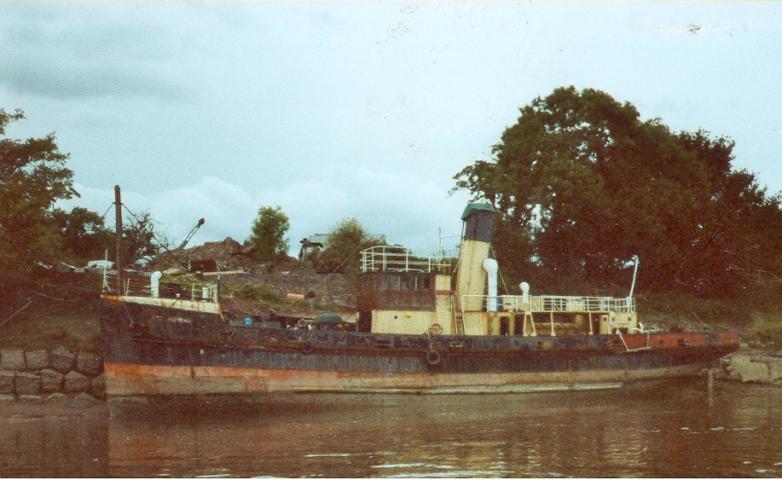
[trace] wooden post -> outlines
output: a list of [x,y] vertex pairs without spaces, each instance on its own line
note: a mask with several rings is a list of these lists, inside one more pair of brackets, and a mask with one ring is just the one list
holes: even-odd
[[115,266],[117,274],[117,295],[122,295],[122,245],[121,241],[123,224],[122,223],[122,211],[121,194],[119,185],[115,185],[114,189],[115,197],[115,238],[116,260],[116,264]]

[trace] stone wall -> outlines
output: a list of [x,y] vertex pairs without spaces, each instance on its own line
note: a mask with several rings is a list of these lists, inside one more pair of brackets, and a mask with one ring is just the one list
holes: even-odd
[[715,378],[719,379],[739,381],[743,383],[754,383],[782,385],[782,351],[774,353],[756,350],[741,350],[722,358],[720,366],[715,373]]
[[71,397],[101,399],[105,397],[105,378],[103,374],[103,361],[100,355],[88,352],[72,352],[62,346],[51,350],[28,350],[8,348],[0,350],[0,400],[27,400],[60,399]]

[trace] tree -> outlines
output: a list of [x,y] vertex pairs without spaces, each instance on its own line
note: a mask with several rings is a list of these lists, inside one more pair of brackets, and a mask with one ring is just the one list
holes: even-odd
[[253,221],[251,233],[250,241],[253,246],[253,253],[259,259],[265,261],[269,261],[278,259],[286,255],[289,247],[288,241],[285,236],[289,228],[289,220],[286,214],[282,210],[280,206],[275,207],[260,207],[257,218]]
[[381,236],[372,236],[366,233],[356,218],[350,217],[344,219],[329,233],[326,247],[319,256],[317,268],[319,272],[324,273],[338,272],[343,273],[357,273],[359,269],[359,252],[372,246],[385,244],[385,238]]
[[[122,254],[124,266],[132,265],[141,258],[148,256],[154,256],[159,252],[161,247],[165,247],[169,242],[160,239],[155,230],[154,222],[149,212],[142,212],[127,218],[123,221]],[[115,249],[115,244],[109,249],[114,255]]]
[[114,233],[105,227],[104,219],[95,212],[81,207],[74,207],[69,213],[56,208],[53,212],[53,218],[59,230],[62,240],[62,252],[67,262],[80,266],[91,260],[103,258],[107,249],[113,252],[114,246]]
[[723,138],[712,138],[705,132],[673,134],[658,118],[642,122],[634,105],[619,102],[597,89],[556,88],[548,97],[535,99],[521,110],[517,123],[504,131],[500,142],[492,148],[494,159],[475,162],[455,174],[456,188],[466,188],[476,197],[488,199],[501,214],[497,236],[515,250],[533,254],[511,262],[514,269],[533,258],[538,265],[561,276],[579,275],[590,281],[608,282],[626,279],[625,261],[636,253],[642,258],[641,281],[647,288],[688,290],[703,293],[724,293],[738,262],[728,246],[740,249],[744,257],[751,257],[750,263],[772,268],[754,249],[778,249],[782,230],[778,230],[780,209],[778,198],[768,198],[750,173],[731,170],[733,142]]
[[6,138],[6,128],[11,123],[25,118],[20,109],[11,114],[0,108],[0,206],[0,290],[17,287],[19,281],[29,277],[36,262],[54,263],[58,257],[60,238],[56,223],[53,219],[51,209],[57,200],[79,196],[72,183],[73,172],[65,166],[69,155],[59,152],[53,133],[41,138],[31,138],[24,140]]

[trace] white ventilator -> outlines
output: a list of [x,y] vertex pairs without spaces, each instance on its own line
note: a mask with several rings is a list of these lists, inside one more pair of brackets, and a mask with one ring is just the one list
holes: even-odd
[[485,258],[482,265],[487,274],[487,289],[488,293],[487,304],[487,311],[492,312],[497,311],[497,279],[498,265],[496,260],[492,258]]
[[156,298],[159,297],[159,286],[162,275],[161,271],[156,271],[152,273],[150,283],[151,296]]
[[529,302],[529,297],[530,285],[526,282],[520,282],[519,286],[522,292],[522,303],[524,304],[528,304]]

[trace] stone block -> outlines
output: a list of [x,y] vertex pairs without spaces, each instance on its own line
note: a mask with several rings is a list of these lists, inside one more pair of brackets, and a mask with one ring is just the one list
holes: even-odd
[[103,361],[101,356],[93,353],[85,352],[78,352],[76,359],[76,370],[81,373],[93,377],[101,372],[103,365]]
[[90,386],[89,393],[93,396],[97,398],[105,398],[105,374],[101,374],[93,379],[92,380]]
[[760,362],[748,362],[736,370],[740,378],[743,383],[769,383],[770,379],[769,370],[767,364]]
[[66,373],[73,369],[75,362],[75,355],[64,347],[59,347],[50,353],[50,363],[53,368],[63,373]]
[[27,402],[36,403],[40,403],[43,399],[44,398],[40,395],[19,395],[18,400]]
[[68,396],[62,393],[58,392],[50,394],[46,397],[46,401],[60,401],[68,399]]
[[48,351],[44,350],[38,350],[36,351],[31,351],[25,352],[25,358],[26,366],[28,370],[38,370],[49,367]]
[[20,349],[9,349],[0,351],[0,369],[7,370],[21,370],[25,369],[24,351]]
[[86,392],[82,392],[72,397],[76,400],[79,401],[94,402],[96,399],[88,393]]
[[14,391],[14,382],[15,372],[9,371],[0,370],[0,394],[9,394],[13,395]]
[[17,372],[14,381],[16,394],[20,397],[26,395],[39,395],[41,391],[41,379],[38,374],[26,372]]
[[89,389],[90,384],[89,380],[86,376],[74,371],[72,371],[65,375],[64,380],[64,391],[67,393],[79,393],[84,392]]
[[40,371],[41,379],[41,390],[44,392],[57,392],[62,390],[63,382],[64,375],[56,370],[49,369],[45,369]]

